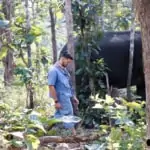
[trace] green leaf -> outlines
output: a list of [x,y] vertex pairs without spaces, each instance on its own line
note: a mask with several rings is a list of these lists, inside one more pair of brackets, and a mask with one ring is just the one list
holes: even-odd
[[42,130],[45,134],[46,132],[46,131],[43,126],[44,125],[38,124],[30,124],[26,127],[31,128],[36,128]]
[[100,131],[105,132],[103,133],[108,133],[110,126],[108,125],[100,125]]
[[26,138],[25,139],[27,144],[30,149],[31,147],[32,145],[32,149],[38,149],[38,148],[40,144],[40,142],[38,138],[31,134],[26,135]]
[[5,57],[6,57],[8,49],[8,47],[4,46],[0,49],[0,60],[1,60]]
[[118,10],[116,13],[116,17],[122,17],[123,15],[121,10]]
[[25,129],[25,127],[21,126],[15,126],[11,128],[13,131],[24,131]]
[[38,36],[42,35],[43,31],[41,27],[37,26],[32,26],[30,30],[29,34],[33,36]]
[[20,147],[21,149],[24,145],[24,143],[22,141],[12,140],[10,143],[11,145],[19,148]]
[[124,110],[128,109],[127,108],[126,106],[120,105],[116,103],[115,104],[117,109]]
[[63,17],[63,13],[60,11],[59,10],[56,14],[57,19],[62,19]]
[[58,132],[57,133],[57,129],[53,129],[52,131],[52,129],[48,131],[47,134],[47,135],[52,136],[56,136]]
[[0,111],[9,110],[10,110],[10,106],[9,105],[4,103],[0,103]]
[[121,139],[122,133],[121,129],[115,128],[111,128],[111,132],[110,135],[111,139],[115,142],[119,141]]
[[62,121],[58,119],[52,118],[54,119],[47,120],[46,124],[50,127],[58,123],[61,123]]
[[36,36],[32,34],[27,34],[25,37],[25,42],[28,44],[34,43],[32,42],[35,40]]
[[138,104],[140,103],[134,102],[128,102],[127,105],[129,108],[134,109],[141,109],[142,105]]
[[111,96],[107,95],[106,96],[106,101],[105,102],[110,105],[114,103],[114,100]]
[[81,68],[76,71],[76,75],[78,75],[82,73],[83,69]]
[[94,104],[96,105],[91,108],[98,109],[102,109],[103,107],[103,105],[99,104]]
[[113,143],[113,148],[118,149],[120,147],[120,143]]
[[25,22],[25,18],[21,16],[18,16],[16,19],[16,23],[19,24],[17,23],[21,24]]
[[91,74],[90,68],[86,67],[85,66],[85,71],[86,69],[87,73]]

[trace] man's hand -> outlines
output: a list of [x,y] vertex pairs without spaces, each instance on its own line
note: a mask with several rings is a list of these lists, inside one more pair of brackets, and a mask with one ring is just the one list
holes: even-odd
[[73,101],[77,104],[79,104],[79,101],[76,97],[75,95],[73,98]]
[[56,103],[55,104],[55,108],[57,109],[61,109],[62,107],[60,103],[58,102]]

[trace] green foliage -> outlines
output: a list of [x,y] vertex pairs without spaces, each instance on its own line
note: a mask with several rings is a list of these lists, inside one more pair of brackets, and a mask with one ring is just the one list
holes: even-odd
[[102,1],[94,0],[86,0],[82,1],[78,0],[74,0],[73,2],[72,0],[72,5],[74,21],[74,27],[76,31],[82,35],[84,31],[84,30],[89,31],[93,28],[102,25],[101,19],[102,19],[101,17],[103,17],[103,26],[104,26],[105,30],[109,30],[120,31],[127,30],[130,28],[131,24],[131,6],[130,2],[120,1],[119,2],[115,1],[104,1],[104,3],[102,6]]
[[28,134],[25,138],[25,142],[27,145],[27,149],[31,150],[36,149],[38,149],[40,142],[38,138],[31,134]]
[[98,7],[95,2],[97,1],[92,1],[92,4],[87,2],[87,1],[74,0],[72,3],[73,13],[74,22],[75,22],[74,26],[75,30],[81,34],[82,35],[84,34],[84,30],[89,31],[91,30],[91,28],[95,23],[95,19],[96,11]]
[[[91,121],[95,118],[99,119],[98,118],[100,111],[98,111],[96,112],[91,109],[93,105],[91,102],[89,97],[91,94],[98,93],[102,96],[104,96],[105,90],[105,86],[103,82],[102,81],[103,78],[105,78],[105,74],[108,69],[103,59],[104,58],[98,58],[97,55],[98,55],[100,50],[99,43],[101,36],[102,38],[102,33],[97,31],[97,34],[96,31],[87,31],[84,33],[84,37],[80,36],[76,43],[76,84],[77,94],[80,100],[80,103],[79,108],[82,116],[83,115],[84,116],[86,124],[88,124],[88,122],[93,122]],[[92,59],[93,57],[93,61]]]
[[105,78],[105,74],[108,69],[103,59],[99,59],[95,60],[98,55],[100,50],[99,44],[100,40],[103,35],[102,28],[103,26],[105,31],[111,30],[116,31],[128,30],[131,25],[131,6],[130,2],[120,1],[104,1],[104,2],[96,0],[72,0],[72,8],[74,24],[74,28],[77,35],[77,39],[75,43],[76,49],[75,47],[76,57],[76,76],[77,94],[80,100],[80,106],[79,106],[81,114],[84,116],[86,124],[87,124],[93,120],[99,120],[99,124],[103,120],[107,120],[104,118],[99,119],[99,113],[103,113],[102,110],[92,110],[91,108],[93,105],[89,97],[92,94],[98,93],[103,98],[106,91],[105,85],[102,81],[103,78]]
[[6,57],[8,49],[8,47],[4,46],[6,47],[3,46],[0,51],[0,60],[1,60],[5,57]]
[[104,115],[108,117],[108,122],[100,125],[100,133],[107,135],[103,137],[100,142],[105,143],[106,143],[108,149],[113,150],[113,149],[122,150],[128,149],[129,150],[135,149],[137,150],[144,149],[144,140],[146,133],[145,113],[144,108],[144,102],[128,102],[122,98],[114,99],[107,95],[105,99],[100,99],[98,95],[96,97],[92,97],[93,101],[95,101],[98,103],[92,108],[96,109],[100,109],[105,111],[105,113],[100,115]]
[[[66,40],[66,34],[63,30],[64,28],[64,17],[63,10],[64,2],[58,0],[46,1],[36,0],[31,2],[30,13],[30,20],[31,26],[30,30],[26,31],[26,15],[24,9],[24,3],[19,0],[14,2],[14,15],[11,21],[10,28],[12,36],[10,44],[5,36],[0,39],[3,45],[0,51],[0,61],[6,56],[8,49],[13,49],[14,53],[14,60],[16,64],[13,86],[9,88],[2,87],[2,81],[0,88],[0,98],[1,102],[6,102],[0,104],[0,128],[3,132],[3,134],[7,133],[9,136],[11,131],[25,131],[27,136],[21,141],[14,139],[10,141],[11,144],[21,148],[25,141],[29,149],[35,148],[36,149],[39,143],[38,137],[45,135],[56,135],[57,129],[52,129],[53,125],[60,122],[59,120],[49,119],[49,116],[53,115],[54,108],[49,106],[50,100],[48,99],[47,76],[46,76],[52,57],[51,51],[52,51],[50,39],[51,37],[50,30],[49,15],[48,11],[49,7],[52,7],[55,15],[56,30],[57,32],[56,37],[58,45],[58,50]],[[143,110],[142,104],[133,102],[129,103],[124,100],[117,102],[113,99],[107,96],[105,100],[100,99],[99,96],[95,97],[88,97],[92,94],[98,93],[102,98],[105,92],[105,87],[101,80],[108,69],[103,59],[90,60],[90,56],[98,55],[99,50],[100,52],[99,42],[102,35],[101,28],[101,18],[103,15],[104,26],[105,30],[111,30],[120,31],[129,29],[131,22],[131,6],[125,4],[125,2],[120,1],[116,1],[105,0],[103,7],[100,0],[72,0],[72,11],[73,13],[75,34],[79,35],[78,42],[76,49],[76,56],[77,68],[76,72],[77,80],[77,95],[80,101],[80,111],[86,125],[94,124],[95,122],[100,124],[100,131],[109,135],[103,138],[103,143],[107,143],[107,147],[111,149],[118,149],[122,150],[127,149],[143,149],[142,145],[145,128],[145,113]],[[27,95],[24,85],[28,83],[32,83],[34,91],[35,105],[35,112],[37,112],[41,115],[33,115],[33,111],[22,112],[22,110],[25,106]],[[32,61],[32,68],[27,68],[27,45],[31,43]],[[0,17],[2,21],[0,25],[6,25],[4,13],[0,12]],[[115,120],[115,126],[111,123]],[[32,114],[31,119],[29,116]],[[93,101],[94,98],[97,101]],[[91,108],[94,106],[95,109]]]
[[30,69],[22,67],[17,67],[14,71],[15,75],[19,75],[20,76],[20,80],[24,83],[26,84],[27,83],[32,79],[32,71]]
[[[5,138],[9,144],[9,145],[13,145],[15,147],[22,147],[26,145],[28,148],[29,149],[37,149],[40,143],[39,139],[37,138],[46,135],[52,135],[56,134],[55,130],[52,129],[52,125],[53,126],[58,123],[61,123],[61,121],[57,119],[48,119],[48,116],[44,116],[38,112],[37,112],[33,110],[15,111],[8,105],[4,103],[1,103],[0,106],[1,109],[0,114],[0,129],[3,133],[2,134]],[[21,137],[20,140],[19,140],[15,138],[15,134],[17,137],[17,132],[19,133],[18,131],[24,135],[22,139]],[[16,133],[13,131],[17,131]]]

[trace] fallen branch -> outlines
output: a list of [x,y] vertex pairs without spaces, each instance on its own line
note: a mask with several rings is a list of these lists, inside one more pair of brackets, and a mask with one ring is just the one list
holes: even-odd
[[[74,143],[87,142],[96,140],[100,138],[100,136],[105,136],[103,135],[95,134],[97,135],[90,135],[78,136],[80,135],[72,136],[63,137],[59,136],[44,136],[39,138],[40,142],[41,147],[42,146],[45,145],[49,143]],[[16,139],[21,140],[25,139],[24,138],[24,133],[22,132],[12,132],[5,138],[8,140]]]
[[86,136],[88,135],[84,136],[70,136],[66,137],[54,136],[44,136],[39,138],[40,142],[41,145],[51,143],[53,142],[58,143],[74,143],[85,142],[97,140],[100,136],[101,135],[96,134],[98,135],[92,135]]

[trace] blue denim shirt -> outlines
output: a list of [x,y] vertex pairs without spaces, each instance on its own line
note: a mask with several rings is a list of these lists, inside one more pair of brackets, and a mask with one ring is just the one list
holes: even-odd
[[66,68],[61,67],[58,62],[49,70],[48,75],[48,85],[52,85],[54,86],[56,90],[57,95],[58,99],[61,93],[62,94],[69,97],[72,97],[74,92],[73,93],[73,88],[71,84],[70,74],[69,73]]

